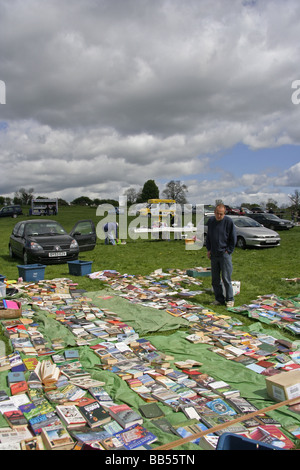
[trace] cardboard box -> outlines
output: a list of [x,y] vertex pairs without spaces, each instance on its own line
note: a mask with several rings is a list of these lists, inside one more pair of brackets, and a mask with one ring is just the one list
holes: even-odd
[[270,397],[275,400],[279,402],[299,397],[300,402],[300,369],[280,373],[270,377],[266,377],[266,382],[267,392]]

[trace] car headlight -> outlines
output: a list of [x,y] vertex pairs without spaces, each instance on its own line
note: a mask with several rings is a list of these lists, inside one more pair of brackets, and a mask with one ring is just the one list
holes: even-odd
[[29,248],[33,250],[43,250],[42,246],[35,242],[30,242],[29,244]]
[[71,250],[72,249],[74,249],[78,248],[78,244],[76,240],[74,239],[73,239],[70,245]]

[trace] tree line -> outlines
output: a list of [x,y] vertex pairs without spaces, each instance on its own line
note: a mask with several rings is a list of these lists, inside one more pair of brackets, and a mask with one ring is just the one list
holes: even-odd
[[[132,187],[124,191],[124,195],[127,199],[128,206],[133,204],[144,203],[151,199],[155,199],[162,198],[175,200],[177,204],[187,204],[187,199],[186,194],[188,190],[187,186],[178,180],[172,180],[167,183],[161,195],[159,193],[159,188],[153,179],[148,179],[141,188],[137,190]],[[14,198],[0,196],[0,205],[18,204],[23,205],[30,205],[31,201],[34,197],[34,188],[25,189],[21,188],[14,193]],[[96,206],[107,203],[117,207],[119,204],[119,200],[98,198],[93,199],[83,195],[73,200],[70,204],[74,205],[81,205]],[[300,191],[295,189],[293,194],[288,195],[290,202],[290,206],[285,208],[300,215]],[[263,209],[275,212],[280,212],[281,208],[280,209],[276,200],[269,198],[267,202],[262,202],[259,204]],[[249,208],[250,210],[258,204],[244,202],[239,206]],[[59,206],[67,206],[69,203],[61,198],[58,201]],[[44,196],[36,196],[39,198],[48,198]],[[222,201],[221,199],[214,202],[216,203]]]

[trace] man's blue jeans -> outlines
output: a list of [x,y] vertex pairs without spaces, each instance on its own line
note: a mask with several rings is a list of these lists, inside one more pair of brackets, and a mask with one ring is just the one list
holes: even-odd
[[[211,265],[212,285],[214,292],[216,300],[222,304],[226,301],[233,301],[233,290],[231,281],[232,269],[232,259],[231,255],[226,252],[219,256],[211,255]],[[221,280],[222,278],[225,289],[226,296],[224,296]]]

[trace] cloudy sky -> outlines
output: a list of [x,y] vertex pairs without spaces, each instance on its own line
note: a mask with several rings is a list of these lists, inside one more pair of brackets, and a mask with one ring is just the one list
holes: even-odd
[[234,205],[244,202],[258,203],[273,198],[279,205],[289,203],[288,195],[300,188],[300,105],[292,97],[300,98],[292,84],[300,78],[299,43],[300,1],[294,0],[72,0],[0,0],[0,195],[11,196],[20,188],[34,188],[35,195],[56,196],[70,201],[79,196],[118,199],[130,186],[139,189],[149,179],[154,179],[161,191],[170,180],[179,180],[188,186],[187,196],[190,203],[214,203],[217,198]]

